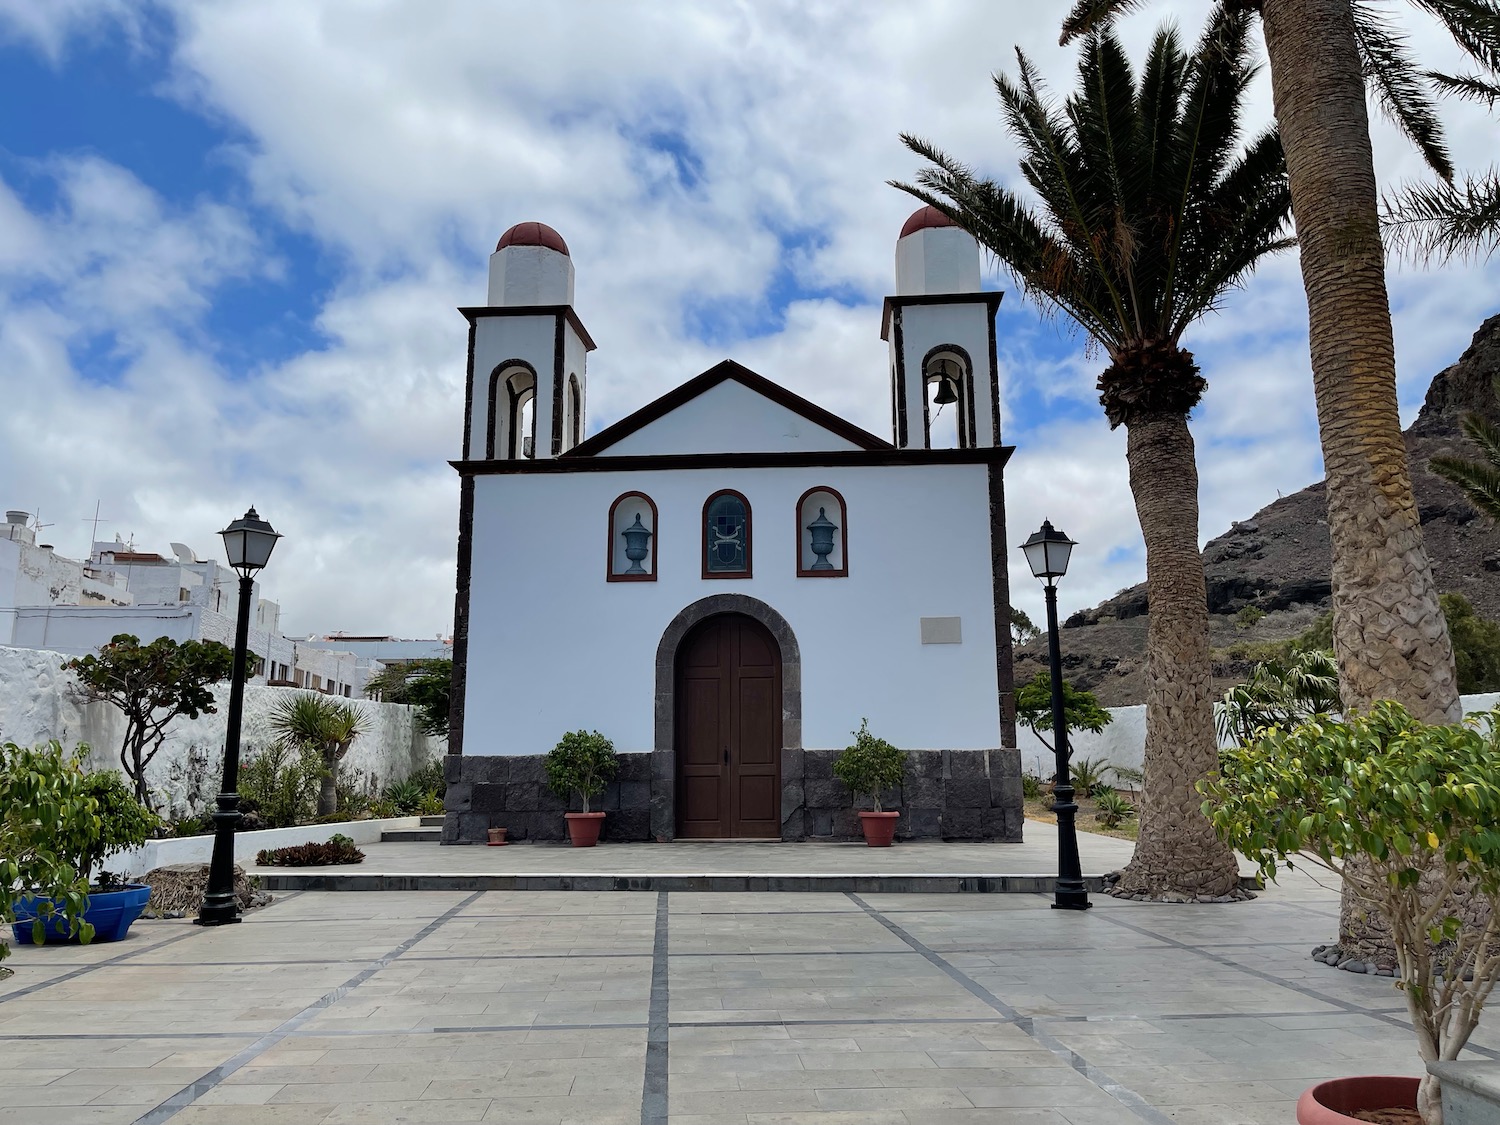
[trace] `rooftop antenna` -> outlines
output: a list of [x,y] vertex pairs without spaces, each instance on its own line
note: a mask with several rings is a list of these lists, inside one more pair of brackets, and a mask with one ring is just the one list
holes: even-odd
[[102,507],[102,500],[96,500],[96,510],[92,518],[86,517],[80,522],[91,522],[92,526],[89,547],[89,553],[92,554],[93,549],[93,545],[97,538],[97,527],[100,522],[112,522],[111,520],[105,519],[100,516],[100,512]]
[[33,513],[33,523],[32,527],[33,531],[39,534],[42,530],[48,527],[55,526],[55,523],[43,523],[40,519],[40,509]]

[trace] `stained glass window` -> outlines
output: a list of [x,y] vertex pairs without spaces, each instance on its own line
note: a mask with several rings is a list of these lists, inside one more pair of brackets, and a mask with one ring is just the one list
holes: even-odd
[[745,500],[737,494],[725,492],[711,498],[705,509],[705,574],[747,574],[750,569],[749,514]]

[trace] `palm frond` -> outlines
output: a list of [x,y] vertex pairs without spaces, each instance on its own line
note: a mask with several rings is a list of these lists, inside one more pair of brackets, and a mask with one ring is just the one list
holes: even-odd
[[1486,465],[1481,462],[1448,456],[1433,456],[1428,463],[1432,471],[1458,485],[1464,492],[1466,497],[1475,507],[1494,520],[1500,521],[1500,468]]
[[1445,28],[1459,47],[1482,66],[1496,75],[1500,75],[1500,4],[1493,0],[1413,0],[1416,5],[1435,17]]
[[1500,82],[1492,81],[1476,75],[1453,75],[1436,72],[1426,72],[1425,76],[1439,93],[1471,101],[1483,103],[1493,108],[1500,100]]
[[1356,35],[1366,80],[1371,87],[1382,111],[1411,141],[1431,168],[1444,180],[1451,180],[1455,173],[1447,151],[1431,88],[1423,72],[1418,70],[1405,36],[1394,30],[1388,18],[1367,4],[1352,4]]
[[1492,170],[1483,176],[1467,178],[1456,184],[1407,184],[1398,193],[1382,198],[1383,222],[1393,247],[1417,260],[1448,259],[1487,259],[1500,249],[1500,170]]
[[1076,38],[1105,28],[1118,16],[1145,5],[1146,0],[1078,0],[1063,23],[1059,44],[1065,46]]
[[1469,413],[1462,420],[1461,425],[1466,435],[1479,446],[1481,451],[1494,467],[1500,470],[1500,427],[1481,414]]

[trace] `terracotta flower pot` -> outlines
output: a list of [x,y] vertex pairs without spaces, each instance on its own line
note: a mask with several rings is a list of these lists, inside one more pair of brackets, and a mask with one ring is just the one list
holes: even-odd
[[506,839],[507,828],[503,827],[492,827],[487,830],[489,846],[505,846],[508,842]]
[[861,811],[859,814],[864,835],[868,846],[873,847],[891,847],[899,816],[899,811]]
[[1362,1076],[1325,1081],[1305,1091],[1298,1100],[1296,1114],[1297,1125],[1364,1125],[1351,1115],[1356,1111],[1401,1108],[1416,1109],[1419,1078],[1387,1076]]
[[573,847],[591,847],[597,844],[605,815],[605,812],[586,812],[582,813],[566,812],[565,816],[567,823],[571,842]]

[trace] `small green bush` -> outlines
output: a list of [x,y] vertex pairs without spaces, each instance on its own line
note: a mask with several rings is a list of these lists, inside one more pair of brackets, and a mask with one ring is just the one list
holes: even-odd
[[1124,821],[1135,816],[1134,806],[1112,790],[1096,799],[1096,818],[1099,824],[1107,828],[1117,828]]
[[[139,846],[152,836],[163,824],[160,818],[141,804],[119,773],[112,769],[90,772],[84,778],[82,792],[95,802],[99,825],[98,832],[86,841],[78,840],[64,858],[86,879],[98,872],[105,858],[116,851]],[[80,755],[87,753],[86,747],[79,746]]]
[[315,746],[296,747],[282,741],[277,741],[256,752],[242,766],[238,786],[242,810],[257,813],[267,828],[288,827],[311,821],[323,772],[321,754]]
[[1043,782],[1041,778],[1034,774],[1023,772],[1021,778],[1024,798],[1033,800],[1041,798],[1043,791]]
[[591,799],[601,793],[617,772],[618,762],[613,743],[597,731],[578,730],[566,733],[546,758],[544,764],[549,788],[566,802],[574,792],[580,796],[584,812],[590,811]]
[[407,780],[388,785],[382,794],[383,798],[393,806],[396,811],[393,815],[416,815],[425,795],[423,788],[415,782]]
[[262,866],[279,866],[298,867],[358,864],[366,857],[346,834],[334,834],[326,843],[312,842],[301,845],[261,850],[257,856],[257,863]]
[[854,733],[855,742],[842,751],[833,764],[832,771],[835,777],[846,785],[856,799],[861,795],[869,795],[876,812],[884,811],[881,802],[881,792],[901,786],[904,779],[906,755],[888,742],[869,733],[867,719],[862,719],[861,728]]
[[1109,788],[1104,780],[1105,774],[1112,769],[1106,761],[1086,758],[1079,758],[1070,763],[1070,774],[1075,792],[1087,795],[1095,795],[1095,791]]
[[429,762],[414,771],[406,780],[418,786],[423,792],[436,794],[440,799],[445,795],[447,785],[442,761],[438,759]]

